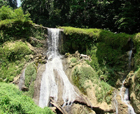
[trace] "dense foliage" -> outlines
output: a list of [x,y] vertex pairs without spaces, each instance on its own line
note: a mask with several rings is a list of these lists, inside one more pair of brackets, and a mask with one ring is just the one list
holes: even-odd
[[13,42],[7,42],[2,45],[1,44],[0,51],[0,75],[1,73],[0,77],[0,81],[10,82],[13,81],[14,77],[18,75],[21,71],[26,61],[25,55],[27,55],[31,54],[31,50],[29,48],[26,43],[20,41],[17,41]]
[[15,9],[16,7],[17,9],[17,0],[0,0],[0,7],[5,6],[3,5],[8,6],[9,6]]
[[12,84],[0,83],[0,113],[3,114],[25,114],[29,113],[32,114],[53,114],[53,113],[50,109],[46,107],[43,109],[34,104],[33,100],[30,98],[22,94],[22,92],[17,89],[16,86]]
[[[26,41],[32,42],[30,43],[35,45],[33,46],[37,46],[40,45],[39,42],[35,42],[31,40],[30,41],[30,37],[35,37],[39,39],[43,39],[45,30],[41,27],[39,26],[35,26],[32,22],[29,17],[29,13],[24,14],[22,8],[20,8],[13,10],[11,7],[7,6],[2,6],[0,9],[0,75],[0,81],[11,82],[13,81],[14,77],[18,75],[21,71],[26,62],[30,59],[30,54],[33,54],[30,49],[27,42]],[[22,37],[22,41],[21,39]]]
[[[63,44],[61,52],[64,53],[68,52],[73,53],[77,50],[81,53],[84,53],[91,56],[92,61],[89,61],[88,64],[96,71],[98,76],[103,80],[109,84],[113,86],[115,86],[115,84],[118,78],[120,78],[120,75],[116,72],[127,72],[128,68],[128,57],[127,52],[133,48],[136,50],[134,50],[135,56],[135,68],[136,70],[139,66],[140,61],[139,56],[140,56],[139,52],[140,48],[139,49],[140,44],[139,37],[140,37],[139,33],[132,35],[121,33],[116,34],[112,32],[106,30],[98,29],[84,29],[69,27],[61,27],[61,29],[64,29],[64,36],[65,34],[64,41],[65,43]],[[133,40],[135,47],[136,48],[132,47],[132,46],[131,38]],[[74,57],[71,61],[73,62],[74,61],[75,63]]]
[[31,15],[32,20],[36,23],[45,25],[46,26],[54,27],[59,25],[62,26],[69,26],[82,27],[87,28],[85,27],[93,28],[97,28],[108,29],[115,32],[119,32],[134,33],[139,31],[140,24],[140,20],[139,16],[140,12],[140,1],[138,0],[133,0],[129,1],[125,0],[34,0],[34,2],[33,2],[29,0],[23,0],[22,7],[26,13],[28,10]]

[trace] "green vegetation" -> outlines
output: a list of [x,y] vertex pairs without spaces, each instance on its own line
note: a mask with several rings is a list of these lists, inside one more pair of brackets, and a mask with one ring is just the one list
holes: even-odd
[[0,83],[0,113],[5,114],[28,114],[26,113],[35,114],[53,114],[53,113],[50,109],[46,107],[43,109],[34,104],[33,100],[30,98],[22,94],[22,92],[17,89],[15,85],[12,84]]
[[135,49],[136,52],[134,57],[135,61],[135,69],[136,71],[139,67],[140,69],[140,33],[139,33],[135,34],[135,35],[133,39],[134,44],[136,51]]
[[136,0],[131,1],[125,0],[88,0],[84,1],[80,0],[59,0],[55,1],[51,0],[46,0],[42,1],[38,0],[34,0],[34,3],[29,0],[22,0],[22,7],[25,12],[28,11],[31,15],[33,22],[44,25],[45,26],[51,27],[62,26],[71,26],[83,28],[97,28],[109,30],[119,33],[120,32],[125,32],[130,34],[135,33],[140,31],[140,19],[138,14],[140,14],[140,1]]
[[77,58],[73,57],[72,59],[71,57],[71,62],[74,63],[78,62],[77,61]]
[[140,99],[140,68],[139,68],[135,75],[135,89],[134,87],[136,95],[136,96],[139,101]]
[[85,82],[89,80],[91,80],[92,81],[94,85],[93,85],[96,89],[95,93],[97,98],[98,102],[102,102],[105,101],[109,104],[111,103],[112,98],[112,94],[113,90],[111,86],[105,82],[104,81],[100,81],[100,80],[97,74],[92,68],[88,66],[88,67],[83,66],[79,67],[76,66],[74,70],[72,75],[74,84],[85,94],[86,94],[86,89],[90,86],[85,86]]
[[25,94],[32,98],[34,94],[34,82],[36,79],[37,74],[36,67],[34,63],[31,64],[30,64],[26,67],[25,74],[25,86],[30,89],[29,90],[28,92],[25,92]]
[[17,41],[13,42],[7,42],[3,44],[0,48],[0,71],[1,77],[0,75],[1,80],[2,82],[2,80],[6,82],[10,82],[13,81],[14,77],[18,75],[21,71],[26,61],[26,59],[24,59],[25,55],[29,55],[31,52],[31,50],[29,48],[26,43],[20,41]]
[[95,71],[90,67],[79,67],[81,68],[77,67],[74,69],[74,70],[72,75],[74,84],[85,94],[86,94],[86,89],[84,85],[86,80],[94,80],[92,79],[96,78],[96,76],[97,76]]
[[[69,52],[74,53],[76,49],[77,50],[80,52],[85,53],[87,53],[87,49],[91,49],[94,43],[94,46],[96,42],[99,42],[98,45],[96,45],[99,49],[101,51],[105,53],[102,53],[106,56],[110,56],[112,57],[106,57],[106,58],[110,59],[113,57],[111,56],[118,58],[110,53],[110,52],[118,50],[115,55],[118,55],[121,51],[126,51],[125,49],[125,45],[127,45],[128,40],[133,38],[134,35],[130,35],[122,33],[118,34],[115,34],[109,31],[100,29],[85,29],[70,27],[61,27],[59,28],[64,29],[64,33],[66,36],[65,40],[65,44],[63,44],[64,50],[63,54],[64,53]],[[103,56],[102,54],[101,56]],[[102,48],[103,47],[105,48]],[[111,55],[108,55],[109,54]]]
[[102,102],[103,100],[107,102],[109,105],[111,103],[112,99],[113,88],[108,84],[107,83],[103,81],[99,81],[97,85],[99,86],[96,86],[96,90],[95,88],[96,92],[95,92],[98,102]]
[[14,10],[11,8],[7,6],[2,6],[2,8],[0,8],[0,44],[5,42],[6,41],[19,39],[19,37],[27,37],[31,34],[30,29],[32,25],[32,22],[29,17],[30,16],[29,13],[26,13],[24,16],[23,10],[20,8]]

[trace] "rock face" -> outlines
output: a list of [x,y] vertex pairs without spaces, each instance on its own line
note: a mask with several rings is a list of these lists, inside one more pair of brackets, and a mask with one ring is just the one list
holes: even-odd
[[139,74],[140,70],[139,69],[136,73],[130,72],[127,76],[125,83],[125,86],[129,87],[130,93],[130,101],[136,113],[136,114],[140,114],[140,93],[139,90],[140,92],[139,87],[139,81],[138,83],[139,80],[138,76],[139,78]]
[[37,76],[34,87],[34,94],[33,98],[36,104],[39,105],[40,89],[42,77],[42,75],[45,70],[45,64],[41,65],[39,65],[38,68],[37,72]]
[[[115,110],[111,104],[109,105],[105,102],[99,103],[96,98],[95,91],[96,91],[95,88],[97,86],[93,86],[93,82],[92,82],[89,80],[87,80],[84,85],[85,86],[85,90],[84,90],[86,93],[86,95],[85,95],[78,90],[77,92],[78,92],[81,97],[77,98],[74,103],[70,109],[69,114],[79,114],[79,112],[83,114],[84,114],[87,109],[88,109],[88,111],[87,112],[92,114],[97,113],[97,114],[101,113],[99,114],[105,114],[103,113],[108,112],[112,113],[116,111]],[[77,50],[74,55],[73,53],[72,55],[68,53],[64,56],[67,57],[63,59],[64,70],[71,81],[73,84],[73,81],[72,74],[75,68],[78,67],[82,66],[83,67],[90,67],[85,61],[86,59],[90,60],[90,57],[86,55],[80,54]],[[77,61],[74,63],[73,64],[71,60],[73,57],[75,57]],[[92,107],[92,111],[91,109],[89,110],[89,107]],[[81,108],[81,109],[78,108],[82,107]]]

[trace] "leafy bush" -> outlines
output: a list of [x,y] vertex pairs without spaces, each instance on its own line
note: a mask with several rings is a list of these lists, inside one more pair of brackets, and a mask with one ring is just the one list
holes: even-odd
[[30,83],[33,81],[35,81],[37,72],[34,64],[32,64],[34,63],[30,64],[26,67],[25,74],[25,86],[29,87]]
[[12,82],[15,76],[18,76],[16,75],[20,74],[21,70],[22,70],[24,65],[26,61],[25,59],[24,59],[19,60],[21,61],[17,60],[13,62],[6,61],[2,61],[2,63],[0,65],[1,69],[0,70],[0,75],[1,73],[0,77],[1,81],[10,82]]
[[7,42],[2,45],[4,47],[0,47],[0,65],[1,69],[0,70],[0,75],[1,73],[0,78],[2,79],[1,81],[9,82],[13,81],[14,77],[18,75],[18,73],[19,75],[26,61],[24,58],[24,56],[30,54],[31,52],[31,51],[27,45],[26,43],[20,41],[16,41],[14,42]]
[[27,45],[26,43],[19,41],[15,42],[9,42],[4,44],[4,46],[3,50],[5,55],[9,61],[12,61],[19,60],[26,55],[30,54],[31,52],[31,51]]
[[15,18],[15,14],[11,7],[6,6],[2,6],[0,9],[0,22],[1,20],[10,19],[14,19]]
[[31,30],[32,22],[29,17],[31,15],[28,13],[24,14],[22,8],[19,8],[14,10],[11,8],[7,6],[2,6],[2,8],[0,8],[0,43],[4,43],[6,41],[15,39],[19,37],[27,37],[31,34]]
[[81,68],[76,67],[73,72],[72,75],[74,84],[85,94],[86,94],[86,89],[84,85],[85,81],[88,80],[93,80],[93,78],[96,78],[96,74],[94,70],[90,67],[79,67]]
[[0,8],[5,5],[5,6],[8,5],[8,2],[4,0],[0,0]]
[[78,62],[77,61],[77,58],[73,57],[72,59],[71,57],[71,62],[74,63]]
[[2,6],[0,9],[0,20],[13,19],[21,20],[28,21],[31,19],[29,17],[30,15],[28,12],[24,15],[22,8],[20,8],[13,10],[11,7],[7,6]]
[[100,81],[100,84],[99,82],[97,87],[96,85],[96,92],[95,92],[98,102],[102,102],[104,99],[109,105],[111,102],[112,98],[112,94],[113,90],[112,87],[105,82],[104,81]]
[[36,79],[37,73],[36,69],[35,64],[31,63],[33,64],[29,64],[26,68],[25,73],[25,86],[29,88],[29,91],[24,93],[26,94],[24,95],[26,95],[32,98],[34,94],[34,82]]
[[22,94],[22,92],[17,89],[15,85],[12,84],[0,83],[0,112],[8,114],[8,113],[11,114],[11,113],[14,114],[24,114],[26,113],[30,114],[28,113],[36,114],[40,114],[38,113],[45,114],[52,114],[53,112],[47,107],[43,109],[34,104],[33,100],[30,98]]

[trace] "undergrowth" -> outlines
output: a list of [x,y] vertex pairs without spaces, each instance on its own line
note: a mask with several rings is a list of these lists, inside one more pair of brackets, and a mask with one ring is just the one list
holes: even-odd
[[112,94],[113,90],[111,86],[105,82],[100,80],[96,72],[90,67],[86,67],[82,66],[80,67],[76,66],[74,70],[72,75],[73,79],[73,83],[79,88],[79,90],[85,94],[87,94],[86,91],[86,90],[88,87],[89,86],[85,86],[85,82],[88,80],[91,80],[93,82],[93,86],[96,88],[96,92],[95,92],[98,102],[101,102],[106,101],[109,105],[111,102],[112,98]]
[[26,67],[25,74],[25,86],[30,89],[29,90],[28,92],[25,92],[25,96],[26,95],[32,98],[34,94],[34,81],[36,80],[37,72],[36,67],[34,63],[31,64],[30,64]]
[[53,112],[47,107],[46,107],[43,109],[39,107],[35,104],[34,103],[34,102],[30,97],[23,95],[23,93],[17,89],[15,85],[12,84],[0,83],[0,113],[3,114],[40,114],[38,113],[43,114],[52,114]]
[[14,42],[7,42],[2,45],[1,44],[0,51],[0,75],[1,73],[0,77],[1,81],[9,82],[13,81],[14,77],[18,75],[21,71],[23,67],[26,62],[25,55],[29,55],[31,52],[31,51],[27,45],[26,43],[20,41],[16,41]]

